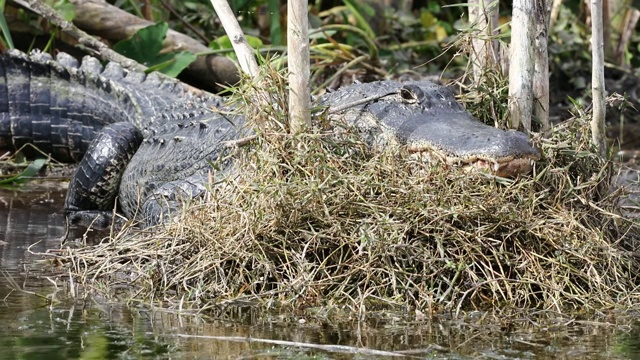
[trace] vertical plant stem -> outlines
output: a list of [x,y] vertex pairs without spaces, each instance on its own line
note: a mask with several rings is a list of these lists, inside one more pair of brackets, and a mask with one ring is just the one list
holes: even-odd
[[522,127],[527,131],[531,131],[532,104],[532,87],[534,66],[533,57],[534,39],[533,35],[534,29],[533,15],[534,11],[534,0],[515,0],[513,3],[512,36],[510,53],[509,84],[509,111],[511,122],[511,127],[515,129]]
[[255,59],[253,50],[247,41],[240,26],[227,1],[225,0],[211,0],[211,3],[224,28],[226,33],[231,41],[234,50],[238,58],[241,69],[247,74],[253,78],[258,74],[258,65]]
[[606,113],[605,102],[604,61],[603,19],[602,5],[602,0],[591,0],[592,27],[592,86],[593,108],[593,117],[591,121],[592,140],[597,147],[600,154],[603,158],[606,154],[605,129],[605,117]]
[[309,83],[310,75],[310,58],[308,24],[308,5],[307,1],[300,1],[290,0],[288,3],[288,27],[287,38],[289,73],[289,82],[290,86],[289,99],[290,129],[292,133],[297,133],[303,131],[311,127],[310,112],[310,87]]
[[494,0],[471,0],[469,3],[469,22],[474,28],[474,35],[472,39],[472,60],[474,81],[479,83],[484,72],[487,67],[496,68],[500,62],[498,58],[499,53],[499,42],[495,37],[498,33],[498,1]]
[[533,110],[533,115],[541,125],[541,130],[544,131],[550,128],[549,117],[549,82],[548,47],[549,20],[551,8],[551,0],[538,0],[535,4],[535,31],[534,38],[535,42],[534,55],[533,94],[534,99]]

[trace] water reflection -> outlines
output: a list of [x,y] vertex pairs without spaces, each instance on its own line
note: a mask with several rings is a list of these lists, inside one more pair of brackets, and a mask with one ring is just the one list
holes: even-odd
[[68,299],[66,285],[61,276],[43,265],[43,258],[36,253],[43,253],[50,249],[58,249],[65,232],[63,210],[65,192],[58,183],[50,183],[31,188],[12,191],[0,189],[0,301],[0,359],[43,359],[110,358],[115,357],[134,358],[147,354],[165,354],[174,350],[170,346],[147,336],[151,328],[149,321],[138,320],[139,314],[129,312],[123,315],[121,306],[116,317],[113,311],[90,300]]
[[[0,359],[45,359],[108,358],[125,354],[132,358],[142,354],[162,354],[171,350],[170,346],[155,342],[144,334],[149,330],[131,326],[132,322],[110,321],[114,318],[111,313],[87,300],[67,299],[65,285],[60,276],[51,271],[43,272],[43,258],[35,254],[58,248],[65,231],[62,211],[65,193],[57,182],[32,188],[9,191],[0,189],[0,301]],[[136,333],[141,341],[132,341]],[[149,324],[142,320],[136,324]]]
[[[402,316],[387,315],[360,323],[346,319],[339,323],[328,321],[301,310],[297,318],[281,318],[273,314],[262,314],[252,309],[240,309],[221,312],[212,316],[179,315],[165,310],[115,303],[97,297],[78,299],[69,298],[68,283],[64,268],[42,267],[42,258],[29,252],[40,253],[59,248],[64,231],[62,210],[64,191],[56,186],[44,186],[22,191],[0,190],[0,322],[0,359],[14,359],[145,358],[292,358],[384,358],[389,357],[371,352],[354,354],[354,349],[363,348],[395,352],[399,355],[421,358],[500,358],[504,359],[557,358],[625,359],[640,357],[640,324],[630,322],[628,328],[614,324],[630,316],[604,317],[582,322],[566,317],[550,318],[548,325],[533,324],[523,316],[522,321],[506,324],[498,319],[477,321],[482,313],[470,313],[466,320],[454,320],[443,317],[432,320],[411,321]],[[328,348],[321,345],[340,345],[344,348]]]
[[28,266],[39,260],[40,257],[32,255],[27,251],[30,246],[33,252],[43,252],[50,249],[59,247],[61,237],[64,235],[64,218],[62,212],[65,193],[61,190],[59,185],[54,183],[50,185],[12,191],[0,189],[0,241],[4,241],[4,246],[0,245],[0,268],[11,269],[17,269],[24,265]]
[[142,355],[158,355],[167,354],[177,351],[167,342],[160,342],[148,335],[150,327],[147,321],[139,320],[139,315],[131,313],[115,315],[94,305],[81,304],[77,305],[65,305],[59,304],[50,307],[36,297],[23,293],[12,293],[0,309],[0,322],[4,325],[0,332],[0,359],[77,359],[81,358],[104,359],[117,357],[122,358],[138,358]]

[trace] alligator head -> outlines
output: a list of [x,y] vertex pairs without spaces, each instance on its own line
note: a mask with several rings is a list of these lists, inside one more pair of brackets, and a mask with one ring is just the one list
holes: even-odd
[[369,134],[374,144],[382,146],[392,143],[403,145],[412,153],[430,158],[442,159],[448,164],[477,168],[504,177],[511,177],[531,171],[533,163],[540,158],[540,153],[530,142],[526,134],[513,130],[502,130],[482,123],[469,114],[456,100],[452,92],[446,87],[426,81],[409,82],[381,81],[349,86],[324,96],[320,103],[329,106],[329,112],[342,118]]

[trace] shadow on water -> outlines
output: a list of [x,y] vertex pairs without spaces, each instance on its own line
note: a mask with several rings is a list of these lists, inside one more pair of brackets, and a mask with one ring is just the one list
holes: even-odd
[[[393,355],[414,358],[492,358],[509,359],[640,358],[640,323],[628,320],[632,315],[605,315],[585,321],[559,316],[545,316],[545,325],[535,324],[529,315],[507,323],[483,313],[470,313],[465,318],[453,320],[442,316],[431,320],[392,314],[362,322],[347,319],[343,322],[333,323],[301,310],[301,315],[294,319],[262,314],[246,309],[214,317],[185,316],[146,307],[138,307],[96,298],[70,299],[63,269],[56,274],[50,265],[42,266],[43,259],[29,252],[39,253],[58,248],[65,229],[62,211],[65,191],[57,186],[38,186],[27,190],[17,191],[0,190],[0,325],[0,359],[161,358],[191,359],[196,358],[389,358]],[[626,319],[627,326],[620,326],[621,318]]]

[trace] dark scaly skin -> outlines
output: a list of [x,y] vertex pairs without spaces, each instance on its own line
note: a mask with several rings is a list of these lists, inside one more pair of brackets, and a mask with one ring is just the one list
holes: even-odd
[[[90,219],[103,212],[112,212],[114,197],[118,197],[120,210],[126,217],[139,219],[147,226],[164,221],[187,201],[197,198],[206,190],[205,185],[214,163],[217,173],[225,175],[233,171],[233,159],[225,142],[251,135],[240,116],[223,116],[221,97],[192,89],[178,81],[155,74],[148,75],[126,71],[116,64],[108,64],[104,69],[96,59],[86,57],[80,64],[68,55],[61,54],[56,61],[43,54],[28,55],[12,51],[0,58],[0,150],[14,151],[24,143],[33,143],[60,161],[81,161],[76,176],[72,179],[66,205],[73,220]],[[383,146],[393,143],[418,153],[435,153],[436,157],[451,163],[478,166],[502,176],[513,176],[527,172],[540,155],[523,133],[497,129],[479,122],[464,110],[447,88],[426,81],[402,83],[383,81],[344,87],[321,98],[319,104],[331,107],[334,116],[358,128],[374,145]],[[98,139],[89,145],[99,131],[109,124],[117,124],[108,127]]]
[[[156,74],[147,75],[136,72],[128,72],[112,62],[103,68],[97,59],[86,57],[81,63],[66,54],[59,54],[55,62],[48,54],[38,53],[29,55],[16,51],[11,51],[0,59],[0,151],[14,151],[27,143],[34,144],[57,160],[65,162],[82,162],[70,184],[66,207],[72,216],[72,221],[88,222],[101,212],[111,212],[115,196],[120,194],[120,203],[125,215],[132,216],[137,213],[140,198],[138,190],[129,186],[120,193],[119,184],[127,163],[133,154],[122,153],[122,149],[136,149],[140,140],[130,133],[112,139],[113,132],[108,130],[95,146],[90,155],[82,158],[97,133],[110,124],[117,124],[121,131],[124,123],[136,129],[152,144],[164,136],[168,140],[177,137],[171,134],[201,119],[210,122],[221,117],[214,110],[223,106],[221,97],[191,89],[179,81]],[[141,155],[140,171],[131,166],[128,178],[136,178],[136,184],[141,180],[132,173],[146,173],[147,166],[152,160]],[[150,173],[151,179],[142,181],[145,199],[149,190],[161,187]],[[108,168],[120,168],[120,173],[112,174]],[[147,205],[150,213],[157,212],[156,207]],[[105,158],[101,153],[111,153],[113,158]],[[119,166],[110,166],[109,161],[115,161]],[[172,160],[168,159],[162,163],[171,164]]]
[[201,108],[222,106],[222,99],[212,94],[195,91],[178,81],[153,73],[149,75],[125,70],[115,63],[109,63],[104,69],[96,58],[87,57],[80,63],[65,53],[59,54],[55,62],[46,52],[27,55],[18,51],[12,50],[0,58],[0,150],[14,150],[27,143],[34,144],[60,161],[77,162],[85,152],[95,133],[108,124],[123,122],[131,123],[141,130],[146,137],[163,131],[164,125],[188,119]]
[[91,146],[96,150],[87,152],[82,160],[82,166],[78,167],[75,174],[70,183],[65,208],[71,212],[79,212],[87,210],[96,210],[107,211],[113,208],[123,173],[120,169],[125,164],[129,163],[133,155],[138,149],[143,139],[141,132],[132,124],[124,122],[120,122],[106,126],[100,131],[93,140]]

